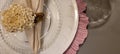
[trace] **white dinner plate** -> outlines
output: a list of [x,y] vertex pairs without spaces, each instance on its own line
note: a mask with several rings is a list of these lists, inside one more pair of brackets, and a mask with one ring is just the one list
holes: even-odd
[[[78,11],[77,7],[76,0],[45,0],[44,9],[45,15],[45,19],[43,25],[43,30],[42,34],[43,33],[42,37],[43,42],[43,46],[39,53],[40,54],[63,54],[70,45],[72,42],[75,36],[77,30],[78,24]],[[4,49],[9,51],[10,50],[12,54],[13,50],[15,54],[30,54],[31,49],[28,45],[30,44],[26,43],[27,39],[26,36],[24,32],[19,32],[15,34],[9,34],[9,36],[6,36],[5,32],[4,34],[3,32],[3,36],[0,36],[0,40],[3,40],[1,41],[0,42],[0,53],[5,54]],[[7,0],[7,2],[5,3],[6,2],[1,2],[2,1],[4,0],[0,0],[0,5],[1,10],[2,8],[1,12],[3,9],[3,8],[5,5],[7,3],[10,3],[11,0]],[[7,4],[6,7],[8,6]],[[2,30],[2,27],[1,28]],[[30,53],[27,53],[28,52]]]

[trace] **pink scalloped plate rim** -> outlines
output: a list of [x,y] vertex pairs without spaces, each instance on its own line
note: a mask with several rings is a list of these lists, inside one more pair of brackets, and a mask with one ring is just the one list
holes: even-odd
[[88,32],[87,28],[88,22],[89,24],[88,18],[84,12],[86,8],[86,4],[87,3],[83,2],[83,0],[77,0],[78,7],[79,15],[79,23],[77,32],[75,37],[73,41],[69,47],[64,53],[65,54],[76,54],[79,49],[79,45],[83,44],[84,41],[87,36]]

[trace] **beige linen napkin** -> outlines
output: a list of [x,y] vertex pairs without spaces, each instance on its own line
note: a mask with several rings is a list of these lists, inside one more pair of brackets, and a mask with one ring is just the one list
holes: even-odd
[[[33,49],[35,53],[36,54],[37,54],[38,50],[41,48],[42,48],[41,42],[43,41],[40,40],[41,32],[42,21],[40,21],[35,25],[34,29],[36,30],[34,31],[35,33],[33,41],[34,39],[33,48]],[[43,0],[32,0],[32,6],[35,13],[42,13],[43,11]]]
[[[33,49],[34,54],[38,54],[38,52],[42,45],[41,44],[41,39],[40,41],[41,36],[40,38],[41,34],[41,31],[42,21],[39,22],[34,25],[36,26],[32,26],[34,27],[30,29],[26,29],[26,35],[30,44],[30,45]],[[32,10],[33,8],[34,13],[42,13],[43,11],[43,4],[44,0],[14,0],[14,3],[20,4],[20,5],[31,8]]]
[[[34,52],[34,54],[37,54],[39,49],[42,47],[40,37],[41,36],[41,26],[42,26],[42,21],[38,22],[37,24],[35,24],[35,26],[31,29],[30,30],[26,30],[26,34],[27,34],[29,41],[33,49]],[[27,3],[29,3],[28,5],[31,6],[31,7],[35,13],[42,13],[43,12],[43,0],[27,0]],[[32,3],[30,4],[30,3]],[[32,5],[32,6],[31,5]]]

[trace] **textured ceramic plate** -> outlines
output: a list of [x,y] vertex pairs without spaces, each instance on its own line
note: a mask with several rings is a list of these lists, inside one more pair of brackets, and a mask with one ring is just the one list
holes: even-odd
[[50,0],[48,1],[47,2],[47,6],[46,4],[48,11],[47,9],[48,14],[46,18],[49,19],[51,19],[51,25],[49,30],[44,39],[43,46],[44,50],[43,48],[43,51],[41,51],[41,54],[49,54],[47,53],[52,54],[62,54],[68,47],[71,43],[74,38],[77,28],[78,24],[78,15],[77,11],[76,0]]
[[[43,25],[43,36],[42,34],[43,40],[42,38],[43,42],[43,46],[42,49],[41,49],[39,54],[63,54],[63,53],[70,45],[74,38],[78,25],[78,12],[76,2],[76,0],[45,0],[44,10],[45,14],[45,19]],[[5,54],[4,50],[3,49],[8,48],[10,49],[5,50],[8,51],[6,50],[10,51],[8,50],[11,49],[11,54],[12,54],[12,52],[13,50],[15,54],[30,54],[30,52],[32,50],[29,50],[30,48],[27,43],[24,42],[27,41],[25,37],[25,33],[23,32],[21,33],[16,33],[16,35],[14,34],[9,35],[11,36],[5,36],[5,32],[4,35],[4,37],[0,37],[2,38],[0,40],[4,40],[3,39],[5,40],[0,42],[0,43],[0,46],[8,46],[6,47],[1,47],[0,49],[3,50],[3,51],[4,52],[0,51],[1,52],[3,53],[1,54]],[[6,3],[0,2],[1,5],[0,6],[1,9],[4,9],[1,7],[4,7]],[[7,4],[8,3],[11,1],[9,0],[8,0]],[[1,43],[5,43],[3,44],[1,44]],[[28,51],[29,53],[27,53]]]

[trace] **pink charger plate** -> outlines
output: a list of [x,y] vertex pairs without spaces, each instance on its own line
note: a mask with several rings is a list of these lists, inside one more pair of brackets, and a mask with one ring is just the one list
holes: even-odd
[[78,46],[82,44],[83,44],[84,41],[87,36],[88,32],[87,28],[88,22],[89,24],[88,18],[84,12],[86,8],[86,3],[82,0],[77,0],[78,8],[79,13],[78,11],[79,15],[79,22],[78,29],[76,33],[76,35],[73,41],[69,47],[64,53],[65,54],[76,54],[80,47]]

